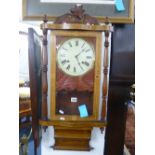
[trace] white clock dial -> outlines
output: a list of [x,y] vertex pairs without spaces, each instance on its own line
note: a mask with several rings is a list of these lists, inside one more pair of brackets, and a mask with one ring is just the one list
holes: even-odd
[[78,38],[73,38],[64,42],[58,49],[57,56],[57,60],[59,68],[64,72],[69,75],[74,76],[78,76],[83,75],[93,68],[95,59],[94,50],[90,44],[86,41],[84,39]]

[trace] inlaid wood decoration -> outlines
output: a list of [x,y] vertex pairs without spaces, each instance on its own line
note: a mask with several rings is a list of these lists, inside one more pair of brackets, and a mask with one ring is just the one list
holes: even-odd
[[[63,150],[79,150],[88,151],[92,149],[92,148],[89,144],[93,127],[100,127],[102,130],[106,125],[106,115],[109,69],[109,34],[113,31],[113,27],[109,23],[106,17],[106,23],[101,25],[96,18],[92,17],[86,13],[82,6],[76,6],[69,11],[71,12],[58,17],[53,23],[48,23],[47,16],[44,16],[44,23],[40,25],[43,32],[42,66],[42,116],[40,121],[40,125],[45,126],[54,126],[54,135],[55,143],[53,146],[54,149]],[[47,98],[48,90],[50,90],[50,118],[47,117]],[[50,45],[50,62],[47,62],[48,59],[47,54],[47,45]],[[47,40],[47,31],[50,31],[50,41]],[[49,76],[47,76],[47,71],[48,65],[50,65]],[[48,80],[49,78],[50,84],[48,88]]]

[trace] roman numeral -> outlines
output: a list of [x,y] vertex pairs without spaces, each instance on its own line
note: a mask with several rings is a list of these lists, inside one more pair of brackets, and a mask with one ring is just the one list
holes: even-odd
[[86,56],[87,59],[92,59],[92,57],[90,56]]
[[70,41],[69,43],[68,43],[71,48],[72,46],[71,42]]
[[61,48],[64,49],[66,51],[68,50],[64,47]]
[[70,69],[70,65],[69,64],[66,68],[68,71]]
[[76,67],[74,67],[73,71],[76,72]]
[[69,63],[69,60],[64,60],[60,62],[64,65],[65,63]]
[[85,44],[86,43],[82,43],[84,44],[80,47],[83,48]]
[[88,49],[84,52],[86,52],[90,51],[90,49]]
[[65,54],[62,54],[59,56],[64,57],[65,57]]
[[86,61],[84,62],[83,60],[82,63],[83,64],[87,66],[91,65]]
[[77,45],[78,47],[79,42],[77,39],[75,42],[76,47]]

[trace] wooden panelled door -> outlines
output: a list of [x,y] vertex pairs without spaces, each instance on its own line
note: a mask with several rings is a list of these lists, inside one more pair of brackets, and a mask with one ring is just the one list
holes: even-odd
[[31,101],[32,117],[32,130],[34,142],[34,155],[38,155],[41,153],[39,145],[40,145],[41,133],[41,131],[39,125],[39,120],[41,112],[41,78],[41,40],[40,36],[36,33],[34,29],[30,28],[28,30],[28,49],[29,63],[29,67],[30,85],[30,97]]

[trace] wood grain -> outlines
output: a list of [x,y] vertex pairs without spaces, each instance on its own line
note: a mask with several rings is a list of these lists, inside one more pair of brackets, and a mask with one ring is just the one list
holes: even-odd
[[45,28],[43,24],[40,25],[40,27],[41,29],[46,28],[44,29],[57,30],[78,30],[93,31],[108,31],[112,32],[113,31],[113,27],[108,25],[91,25],[87,24],[89,25],[85,24],[66,24],[68,23],[60,24],[55,24],[51,23],[53,24],[48,23]]
[[63,127],[70,128],[74,128],[78,129],[79,127],[79,130],[82,130],[82,128],[97,127],[103,128],[102,127],[106,126],[107,123],[102,121],[65,121],[57,120],[47,121],[39,120],[39,124],[43,126],[52,126]]

